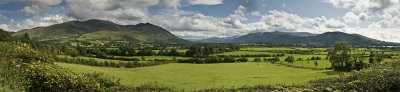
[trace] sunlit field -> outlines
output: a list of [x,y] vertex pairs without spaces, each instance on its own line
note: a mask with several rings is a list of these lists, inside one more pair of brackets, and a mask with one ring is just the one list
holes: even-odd
[[181,89],[200,89],[216,87],[218,88],[225,87],[236,87],[266,84],[282,84],[286,85],[297,84],[304,84],[308,81],[313,79],[329,77],[335,76],[337,75],[328,75],[331,71],[316,70],[295,68],[287,67],[274,64],[249,62],[250,63],[235,63],[213,64],[179,64],[175,63],[148,67],[132,68],[116,68],[94,67],[82,65],[61,63],[56,64],[76,72],[83,72],[87,73],[94,72],[99,72],[119,78],[121,78],[121,82],[125,85],[134,86],[138,86],[144,83],[151,82],[156,82]]

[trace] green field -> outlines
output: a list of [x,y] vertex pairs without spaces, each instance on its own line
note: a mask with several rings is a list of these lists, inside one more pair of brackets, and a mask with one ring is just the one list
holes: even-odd
[[[326,58],[326,52],[323,51],[328,48],[312,48],[318,51],[311,54],[304,55],[300,54],[289,54],[285,53],[285,56],[280,57],[280,62],[276,64],[272,64],[264,61],[262,62],[253,62],[255,57],[245,57],[250,61],[246,63],[230,63],[208,64],[193,64],[173,63],[153,66],[133,68],[118,68],[96,67],[83,65],[60,63],[55,63],[58,65],[76,72],[90,73],[93,72],[100,72],[115,77],[120,78],[122,84],[133,87],[135,86],[139,86],[144,83],[155,82],[179,89],[183,89],[192,90],[210,88],[219,88],[226,87],[224,88],[271,84],[273,85],[278,84],[286,85],[297,84],[306,84],[309,80],[328,77],[339,76],[331,70],[323,70],[326,68],[331,68],[331,63]],[[249,47],[245,48],[242,48],[238,51],[221,53],[212,55],[251,55],[268,54],[272,55],[274,51],[295,50],[311,50],[308,48],[276,48],[254,47]],[[173,56],[114,56],[116,57],[133,58],[137,58],[141,59],[143,57],[148,61],[159,59],[173,60]],[[99,61],[111,61],[120,62],[120,60],[114,60],[84,57],[79,57],[85,59],[93,59]],[[383,62],[390,62],[399,60],[398,56],[393,56],[393,59],[385,58]],[[288,56],[293,56],[296,62],[290,63],[284,61]],[[359,54],[366,48],[359,48],[358,50],[353,52],[353,54]],[[321,57],[322,60],[306,60],[312,57]],[[177,59],[188,59],[191,57],[174,57]],[[388,51],[386,53],[391,53],[398,55],[398,52]],[[366,57],[364,61],[368,64],[368,57]],[[273,58],[271,57],[260,57],[261,59],[266,58]],[[298,61],[297,58],[302,58],[302,61]],[[317,67],[314,62],[314,61],[319,63]],[[183,52],[187,50],[182,50],[179,52]],[[158,52],[158,49],[153,51]],[[364,53],[367,55],[370,53]],[[322,70],[315,70],[320,69]]]
[[296,48],[292,48],[278,47],[242,47],[244,48],[240,48],[240,50],[244,50],[259,51],[264,51],[279,50],[293,50]]
[[[117,57],[132,58],[136,58],[141,59],[143,57],[147,60],[162,59],[169,60],[173,60],[174,56],[114,56]],[[182,57],[177,56],[177,57],[174,58],[178,59],[188,59],[191,57]]]
[[258,64],[253,62],[249,62],[247,63],[235,63],[213,64],[184,64],[174,63],[162,65],[148,67],[130,68],[116,68],[94,67],[82,65],[61,63],[55,63],[58,65],[69,69],[75,72],[81,72],[85,73],[98,72],[104,73],[108,75],[114,76],[121,79],[122,84],[130,86],[138,86],[144,83],[152,82],[156,82],[177,88],[182,89],[201,89],[215,87],[219,88],[222,87],[239,87],[247,85],[272,84],[281,84],[285,85],[298,84],[304,84],[313,79],[320,78],[336,76],[337,75],[328,75],[329,71],[316,70],[295,68],[280,66],[275,64],[263,63]]
[[227,52],[220,54],[214,54],[217,55],[251,55],[266,54],[271,54],[271,55],[275,53],[267,52],[263,52],[249,51],[235,51],[233,52]]

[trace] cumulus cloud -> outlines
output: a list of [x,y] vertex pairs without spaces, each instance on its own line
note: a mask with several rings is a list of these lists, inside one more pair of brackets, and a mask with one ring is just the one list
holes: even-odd
[[347,25],[337,20],[331,18],[327,19],[326,17],[309,18],[301,17],[295,14],[291,14],[283,11],[279,11],[273,10],[275,11],[270,11],[268,15],[264,15],[262,19],[263,23],[264,22],[271,27],[268,28],[271,30],[283,29],[288,30],[305,32],[318,33],[333,31],[342,31]]
[[[395,35],[400,33],[394,30],[400,28],[400,8],[399,1],[393,0],[382,1],[378,0],[326,0],[337,8],[349,8],[350,11],[345,14],[341,19],[327,18],[323,16],[310,18],[300,16],[296,14],[276,10],[270,11],[266,14],[262,14],[258,11],[247,11],[246,7],[239,5],[236,10],[226,17],[215,17],[196,12],[180,10],[180,0],[121,0],[117,2],[113,0],[65,0],[68,10],[65,14],[47,14],[44,16],[37,16],[17,22],[11,19],[7,24],[0,24],[0,28],[13,31],[40,26],[48,26],[54,24],[75,20],[99,19],[112,21],[121,24],[127,24],[131,25],[143,22],[149,22],[160,26],[170,31],[174,34],[180,37],[194,39],[201,39],[213,37],[225,37],[245,35],[249,33],[258,32],[286,31],[291,32],[302,32],[321,33],[325,32],[338,31],[350,33],[357,33],[365,36],[387,41],[400,41],[400,37]],[[28,14],[34,14],[59,4],[58,0],[21,0],[28,4],[21,11]],[[223,4],[223,0],[190,0],[189,4],[196,5],[214,5]],[[368,20],[377,20],[377,22],[372,22],[368,28],[361,28],[349,27],[347,23],[357,23]],[[250,16],[260,16],[261,19],[252,23],[243,22]],[[149,9],[152,7],[165,7],[158,13],[150,13]]]
[[224,18],[219,18],[211,16],[207,16],[203,14],[199,13],[195,14],[192,16],[183,16],[161,15],[156,15],[152,16],[150,22],[159,25],[171,31],[178,36],[186,38],[196,39],[200,39],[212,37],[224,37],[235,36],[246,33],[250,33],[248,31],[255,29],[259,25],[254,24],[250,25],[251,24],[244,24],[240,21],[243,21],[247,19],[246,16],[246,8],[243,6],[238,6],[238,7],[233,13],[228,16]]
[[376,16],[375,20],[376,19],[380,19],[376,22],[371,24],[370,27],[394,27],[398,25],[400,25],[400,22],[394,21],[392,20],[399,20],[400,5],[399,0],[328,0],[329,3],[338,8],[349,8],[352,10],[349,12],[343,17],[345,21],[349,22],[354,20],[357,22],[360,20],[366,19],[370,16]]
[[65,1],[67,2],[71,10],[70,15],[82,20],[93,19],[93,18],[100,19],[104,19],[113,21],[124,20],[134,21],[143,20],[147,20],[150,15],[148,9],[149,7],[156,6],[164,6],[168,8],[175,9],[177,9],[180,5],[180,0],[126,0],[115,2],[117,1],[109,0],[69,0]]
[[62,1],[63,0],[19,0],[19,1],[24,3],[28,5],[29,6],[26,6],[22,9],[20,10],[21,12],[29,15],[29,14],[33,15],[43,13],[41,12],[47,11],[51,9],[51,6],[59,5]]
[[327,0],[325,1],[331,3],[334,7],[339,8],[347,8],[354,5],[354,0]]
[[4,29],[8,31],[18,31],[24,29],[29,29],[35,27],[39,27],[50,26],[50,25],[62,23],[70,21],[76,20],[75,18],[69,17],[64,14],[50,14],[52,15],[40,16],[42,17],[36,16],[32,18],[27,19],[21,22],[16,22],[13,20],[12,19],[5,24],[1,24],[0,27],[0,28]]
[[214,5],[223,4],[223,1],[225,0],[190,0],[190,4],[195,5]]
[[339,8],[348,8],[351,10],[344,15],[346,16],[343,16],[343,20],[347,23],[357,23],[361,21],[365,21],[367,19],[371,19],[367,28],[347,28],[346,32],[349,32],[361,34],[366,36],[369,37],[381,40],[389,41],[394,42],[398,42],[400,41],[400,37],[397,36],[400,34],[400,32],[397,30],[400,29],[400,5],[399,0],[328,0],[328,2],[332,4],[334,7]]
[[366,21],[368,19],[368,15],[365,13],[361,13],[358,15],[357,15],[353,12],[347,12],[343,18],[344,22],[349,23],[360,23],[362,21]]
[[261,13],[258,11],[253,11],[249,14],[252,16],[261,16]]
[[252,23],[241,23],[247,18],[246,14],[246,7],[240,6],[233,13],[228,16],[224,18],[219,18],[205,15],[201,14],[196,14],[193,16],[173,16],[157,15],[152,18],[154,20],[150,23],[154,23],[168,29],[178,36],[185,38],[197,39],[201,39],[213,37],[225,37],[245,35],[246,34],[256,32],[263,32],[282,31],[301,32],[305,32],[320,33],[332,31],[345,31],[347,25],[335,19],[322,17],[312,18],[301,17],[295,14],[291,14],[283,11],[271,11],[267,14],[262,16],[262,18],[260,21]]
[[23,24],[28,27],[29,27],[40,26],[38,27],[48,26],[50,25],[62,23],[70,21],[76,20],[75,18],[69,17],[63,14],[51,14],[53,15],[49,15],[40,17],[36,17],[23,21]]

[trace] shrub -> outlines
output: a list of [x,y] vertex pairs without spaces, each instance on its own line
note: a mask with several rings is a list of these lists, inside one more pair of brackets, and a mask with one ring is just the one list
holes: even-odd
[[0,57],[0,61],[1,65],[0,70],[0,84],[9,88],[13,90],[17,90],[34,91],[34,92],[41,91],[104,91],[110,91],[117,90],[122,87],[117,80],[108,79],[104,75],[98,74],[90,74],[91,76],[75,73],[65,70],[57,66],[52,63],[54,61],[53,56],[34,50],[25,44],[15,43],[4,43],[0,42],[0,53],[3,53]]
[[247,58],[243,57],[240,58],[236,60],[239,62],[247,62],[249,60]]
[[363,91],[378,92],[395,92],[399,90],[400,90],[400,76],[400,63],[396,62],[395,62],[390,63],[377,65],[375,65],[367,69],[350,73],[344,76],[337,77],[333,78],[329,78],[325,79],[315,80],[311,82],[311,86],[315,87],[321,91],[327,91],[326,89],[346,91],[358,91],[365,92]]

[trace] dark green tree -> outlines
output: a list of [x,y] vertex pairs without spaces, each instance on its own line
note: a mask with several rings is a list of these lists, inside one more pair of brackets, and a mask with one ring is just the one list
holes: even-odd
[[288,56],[285,60],[286,62],[293,63],[295,60],[293,56]]
[[352,54],[351,56],[352,47],[349,45],[343,42],[337,42],[334,46],[333,48],[329,49],[327,57],[331,63],[333,69],[334,68],[335,70],[344,71],[349,71],[353,69],[354,68],[354,64],[358,61],[356,60],[354,60]]
[[247,62],[249,60],[245,57],[242,57],[237,60],[239,62]]
[[10,33],[4,30],[0,29],[0,41],[10,41],[11,39],[11,37]]

